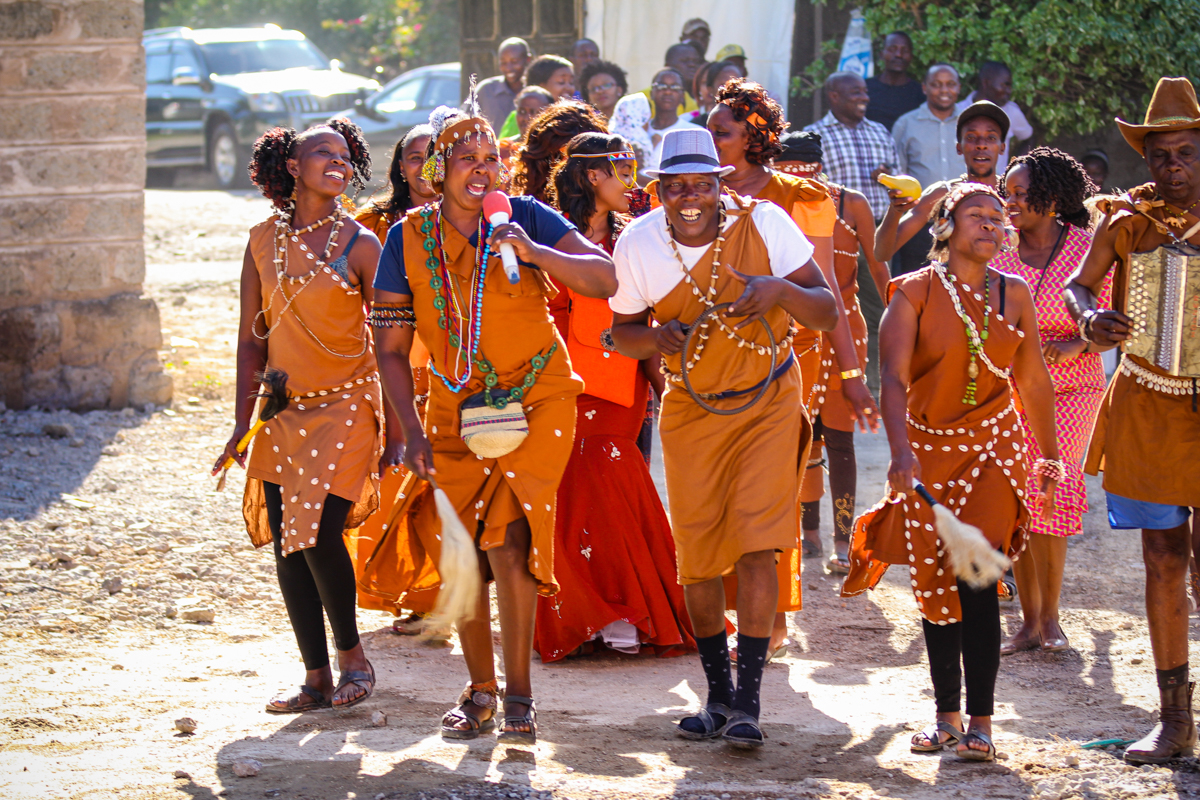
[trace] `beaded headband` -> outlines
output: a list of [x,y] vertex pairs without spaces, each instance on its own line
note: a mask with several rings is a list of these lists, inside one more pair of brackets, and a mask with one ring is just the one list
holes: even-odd
[[819,173],[821,168],[821,162],[776,161],[775,168],[780,171],[786,173],[806,177],[815,175]]
[[454,146],[460,143],[474,140],[479,143],[485,142],[496,145],[496,138],[489,122],[481,117],[469,117],[448,125],[437,138],[433,150],[433,154],[422,167],[422,177],[432,184],[440,184],[444,182],[446,161],[451,157]]
[[974,195],[983,194],[991,196],[1004,208],[1004,202],[995,189],[984,184],[973,182],[961,182],[951,188],[945,200],[939,217],[945,219],[950,217],[957,206],[964,200]]

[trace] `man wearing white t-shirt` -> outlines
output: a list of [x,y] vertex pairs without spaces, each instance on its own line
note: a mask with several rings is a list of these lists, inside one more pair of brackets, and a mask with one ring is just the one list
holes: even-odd
[[1012,73],[1007,65],[998,61],[986,61],[981,64],[978,79],[978,90],[956,104],[956,112],[960,113],[978,100],[987,100],[999,106],[1006,114],[1010,123],[1004,149],[996,166],[996,174],[1003,176],[1008,161],[1014,154],[1013,146],[1015,142],[1027,140],[1033,136],[1033,129],[1020,108],[1011,98],[1013,93]]
[[[612,338],[619,352],[639,360],[662,355],[669,388],[663,395],[660,430],[679,574],[709,689],[705,709],[680,721],[679,734],[688,739],[722,738],[738,748],[761,748],[760,687],[778,596],[776,553],[797,547],[799,482],[812,435],[804,410],[799,370],[789,345],[792,319],[813,330],[832,330],[837,320],[837,302],[812,257],[813,247],[782,209],[770,203],[721,194],[720,177],[731,169],[720,167],[711,134],[697,125],[665,134],[657,176],[662,206],[630,223],[617,242],[614,254],[619,286],[609,303],[614,312]],[[738,679],[734,689],[725,632],[725,592],[722,575],[737,575]]]

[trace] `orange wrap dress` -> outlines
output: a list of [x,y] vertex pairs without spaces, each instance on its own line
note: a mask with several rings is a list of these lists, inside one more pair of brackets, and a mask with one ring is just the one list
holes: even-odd
[[[1200,507],[1200,420],[1194,386],[1189,380],[1171,376],[1141,358],[1122,353],[1122,362],[1102,398],[1083,471],[1094,476],[1103,472],[1103,487],[1107,492],[1133,500],[1194,508]],[[1136,211],[1124,197],[1102,203],[1109,228],[1116,232],[1115,248],[1118,258],[1113,281],[1113,309],[1125,313],[1131,254],[1151,251],[1171,241],[1156,229],[1155,223]],[[1177,394],[1154,389],[1151,380],[1133,375],[1129,366],[1176,385]],[[1132,189],[1128,194],[1134,202],[1148,202],[1157,198],[1154,183]],[[1200,302],[1189,297],[1188,315],[1197,314]]]
[[[847,317],[859,364],[865,371],[868,358],[868,327],[858,301],[858,265],[859,241],[856,232],[839,213],[833,235],[834,259],[834,272]],[[819,411],[823,425],[835,430],[853,432],[857,424],[841,391],[842,383],[831,338],[827,332],[822,334],[822,361],[824,373],[821,381],[825,387],[825,394]],[[841,212],[842,207],[843,187],[830,186],[831,198]]]
[[[892,280],[888,300],[900,293],[915,307],[918,318],[918,331],[911,362],[908,396],[908,436],[920,466],[920,479],[934,498],[954,512],[961,521],[979,527],[990,543],[1013,558],[1024,548],[1029,518],[1025,492],[1027,469],[1023,436],[1009,383],[995,375],[979,360],[975,406],[963,402],[970,358],[967,335],[950,296],[931,265]],[[916,493],[886,498],[856,521],[850,551],[851,570],[843,585],[842,596],[853,596],[875,586],[892,563],[908,567],[911,584],[923,617],[935,624],[952,624],[962,619],[956,578],[935,528],[935,513]],[[1024,335],[993,308],[984,352],[999,369],[1009,369]],[[984,298],[958,286],[963,310],[973,319],[978,331],[983,331]],[[989,270],[994,284],[1000,273]]]
[[[787,212],[800,230],[810,239],[832,237],[835,232],[836,211],[825,186],[817,181],[775,171],[766,186],[756,198],[772,202]],[[822,334],[793,323],[794,338],[792,348],[798,363],[805,395],[802,400],[810,422],[814,419],[824,401],[824,388],[828,380],[829,366],[821,350]],[[794,547],[781,553],[777,563],[777,576],[780,594],[777,612],[789,612],[800,610],[802,605],[800,550]],[[736,608],[737,577],[733,575],[725,577],[726,603],[728,611]],[[796,512],[798,520],[805,483],[802,473],[801,488],[797,493]],[[811,450],[806,458],[811,459]]]
[[[354,503],[344,525],[347,530],[357,527],[378,507],[378,460],[382,452],[383,399],[361,291],[328,265],[318,270],[307,284],[279,280],[276,270],[276,216],[251,228],[249,247],[262,285],[263,321],[270,333],[267,342],[267,367],[286,371],[290,405],[265,426],[254,442],[248,463],[243,513],[252,542],[260,548],[272,541],[262,483],[280,484],[283,501],[282,551],[285,556],[314,545],[326,497],[331,494]],[[297,236],[286,239],[288,272],[295,277],[315,266],[316,256]]]
[[[357,576],[361,576],[367,560],[386,529],[388,520],[408,473],[407,468],[401,467],[399,472],[388,470],[381,475],[378,512],[367,519],[348,543]],[[418,413],[423,414],[429,390],[429,377],[427,367],[429,352],[418,336],[414,336],[410,357]],[[386,243],[388,232],[399,216],[379,211],[372,205],[356,214],[355,220],[374,233],[382,244]],[[404,608],[420,613],[432,613],[437,597],[437,588],[430,588],[425,591],[408,594]],[[399,615],[401,607],[372,595],[359,594],[359,608],[384,611]]]
[[[799,369],[793,366],[772,383],[762,399],[749,410],[729,417],[712,414],[694,402],[682,385],[670,383],[663,397],[659,425],[680,582],[686,586],[729,574],[743,554],[766,550],[783,551],[796,549],[800,527],[795,500],[812,433],[801,402],[802,385]],[[702,356],[689,374],[693,387],[700,393],[746,390],[765,379],[771,360],[730,340],[713,323]],[[743,208],[727,212],[737,220],[726,230],[714,303],[732,302],[742,295],[746,285],[730,268],[749,275],[771,275],[768,248],[750,217],[754,199]],[[660,326],[676,319],[690,326],[706,308],[687,281],[682,281],[650,310]],[[778,343],[786,339],[793,320],[782,308],[774,307],[764,315]],[[712,261],[711,246],[689,272],[703,294],[710,286]],[[742,328],[738,334],[758,345],[770,346],[761,323]],[[745,404],[751,395],[706,401],[717,408],[735,408]],[[681,354],[663,357],[669,373],[680,374]]]
[[[573,372],[566,348],[549,314],[546,300],[556,292],[544,273],[522,266],[518,284],[509,283],[497,255],[486,260],[478,357],[488,359],[499,378],[498,389],[520,385],[530,370],[533,357],[556,349],[522,400],[530,433],[515,451],[494,460],[472,453],[459,435],[460,404],[485,388],[482,371],[473,365],[467,385],[457,394],[432,375],[424,428],[433,450],[437,483],[446,493],[469,531],[477,531],[477,545],[484,551],[504,545],[507,524],[526,517],[532,534],[527,565],[542,595],[554,595],[558,589],[553,572],[555,496],[572,448],[575,420],[575,400],[583,384]],[[409,474],[405,480],[380,541],[376,544],[359,580],[361,590],[403,607],[411,607],[405,597],[438,586],[436,565],[440,557],[440,529],[428,484]],[[409,212],[403,223],[404,263],[411,287],[419,337],[429,348],[432,366],[444,375],[453,375],[456,350],[439,324],[425,235],[421,228],[427,218],[438,223],[435,204]],[[445,224],[443,246],[447,269],[466,297],[470,292],[477,248],[452,226]]]

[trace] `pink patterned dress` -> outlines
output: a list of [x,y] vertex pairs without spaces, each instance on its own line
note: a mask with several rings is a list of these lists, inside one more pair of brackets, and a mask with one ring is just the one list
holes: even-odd
[[[1064,364],[1048,364],[1055,391],[1055,421],[1060,457],[1066,469],[1066,478],[1058,487],[1056,497],[1057,514],[1048,521],[1035,514],[1030,521],[1029,532],[1058,536],[1068,536],[1081,533],[1083,516],[1088,509],[1082,464],[1107,381],[1099,353],[1086,353]],[[993,268],[1024,278],[1034,295],[1041,343],[1079,339],[1078,327],[1067,312],[1063,298],[1063,290],[1070,276],[1082,262],[1093,237],[1087,230],[1068,225],[1065,241],[1053,261],[1044,272],[1021,261],[1018,251],[1000,253],[989,263]],[[1043,455],[1028,425],[1025,415],[1020,413],[1030,465]],[[1031,507],[1035,507],[1039,496],[1039,476],[1030,469],[1027,490]],[[1099,306],[1108,308],[1111,304],[1111,275],[1099,299]]]

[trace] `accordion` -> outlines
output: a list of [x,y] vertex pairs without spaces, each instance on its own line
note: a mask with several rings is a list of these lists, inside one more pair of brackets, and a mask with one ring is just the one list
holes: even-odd
[[1200,377],[1200,249],[1184,244],[1177,243],[1160,247],[1150,252],[1131,254],[1124,313],[1133,321],[1132,335],[1121,344],[1125,353],[1137,356],[1171,375],[1191,378]]

